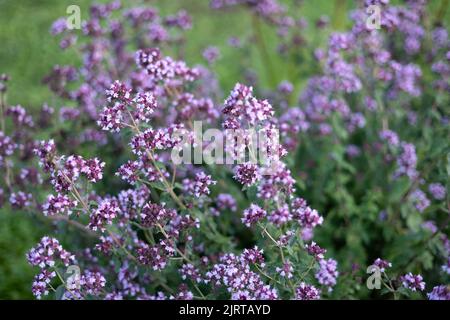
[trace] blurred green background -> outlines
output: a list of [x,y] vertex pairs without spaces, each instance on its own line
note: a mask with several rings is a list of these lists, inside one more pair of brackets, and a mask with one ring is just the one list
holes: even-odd
[[[80,6],[82,19],[87,18],[89,5],[94,1],[84,0],[0,0],[0,73],[7,73],[12,77],[8,94],[8,104],[20,104],[27,109],[32,110],[46,102],[53,107],[59,107],[51,93],[42,83],[42,79],[55,64],[77,64],[81,58],[72,50],[62,51],[58,46],[58,40],[49,34],[49,29],[53,21],[66,14],[67,5],[76,4]],[[147,5],[157,7],[163,15],[173,13],[182,8],[186,9],[193,17],[193,28],[187,32],[186,59],[189,64],[204,63],[201,52],[208,46],[217,46],[221,52],[221,58],[214,67],[218,75],[222,89],[228,92],[237,81],[242,81],[241,66],[250,67],[260,75],[262,86],[272,86],[285,79],[295,82],[297,90],[301,90],[302,85],[309,75],[310,70],[297,70],[297,74],[279,57],[273,54],[273,66],[276,71],[276,79],[269,78],[264,69],[258,52],[254,47],[244,56],[227,45],[229,37],[246,35],[251,33],[251,16],[243,10],[233,10],[233,14],[213,11],[208,8],[209,0],[152,0],[142,1],[122,1],[128,7],[135,5]],[[25,254],[49,229],[48,225],[22,212],[11,212],[7,206],[0,210],[0,299],[32,298],[30,287],[35,271],[26,264]],[[305,17],[311,25],[322,15],[330,16],[333,31],[345,28],[349,23],[347,12],[355,3],[350,0],[306,0],[302,7],[302,12],[293,12],[292,15]],[[305,37],[315,46],[321,46],[328,35],[324,32],[320,34],[306,31]],[[274,31],[263,26],[265,41],[269,46],[270,52],[275,52]],[[435,12],[439,5],[439,1],[431,1],[430,11]],[[280,0],[288,5],[294,0]],[[306,55],[305,59],[312,59]]]

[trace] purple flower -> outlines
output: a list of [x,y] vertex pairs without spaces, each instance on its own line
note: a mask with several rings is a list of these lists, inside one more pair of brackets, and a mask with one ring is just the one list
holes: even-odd
[[262,267],[266,266],[265,265],[265,260],[263,254],[264,251],[256,246],[254,248],[250,249],[244,249],[241,255],[242,259],[243,259],[249,263],[254,264],[258,264]]
[[40,241],[37,246],[31,249],[27,254],[27,258],[29,263],[33,266],[39,266],[40,268],[51,267],[55,266],[57,259],[60,259],[65,266],[69,266],[69,264],[75,262],[75,257],[71,254],[62,248],[57,239],[52,238],[45,236]]
[[220,256],[218,263],[213,266],[211,270],[206,273],[207,281],[211,283],[211,285],[216,286],[224,285],[231,294],[231,299],[243,299],[247,300],[251,299],[266,300],[278,299],[278,295],[276,290],[268,285],[265,285],[259,275],[251,270],[248,259],[249,255],[245,254],[239,256],[231,253],[227,253]]
[[429,192],[432,194],[433,198],[437,200],[441,200],[445,199],[446,194],[446,190],[444,186],[442,184],[438,183],[431,183],[428,188]]
[[5,114],[6,116],[10,116],[13,120],[14,123],[18,126],[25,125],[23,126],[33,127],[34,125],[33,120],[31,116],[27,114],[26,110],[22,107],[22,106],[18,105],[16,106],[12,106],[7,108]]
[[425,282],[423,282],[423,279],[421,275],[413,275],[412,273],[408,273],[400,278],[404,287],[413,291],[418,291],[416,290],[423,291],[425,288]]
[[175,299],[178,300],[192,300],[194,299],[194,295],[193,294],[188,288],[186,284],[181,284],[176,295]]
[[162,56],[160,50],[157,48],[147,48],[149,49],[138,50],[135,57],[136,63],[139,67],[144,68],[144,69],[154,64],[155,62],[160,60]]
[[385,272],[386,268],[388,268],[392,267],[392,264],[389,262],[385,260],[378,258],[374,261],[373,265],[374,265],[381,269],[380,270],[381,272]]
[[307,228],[313,228],[323,223],[323,217],[319,215],[319,213],[314,209],[312,209],[307,205],[305,199],[298,198],[293,201],[293,215],[295,219],[297,219],[301,226]]
[[237,83],[227,99],[225,101],[225,106],[222,112],[225,116],[225,124],[230,121],[240,122],[242,117],[250,124],[253,125],[258,122],[262,122],[272,117],[274,113],[272,106],[265,100],[258,100],[252,96],[253,88]]
[[120,213],[120,209],[116,200],[105,199],[100,203],[98,207],[90,216],[89,228],[94,231],[100,230],[102,233],[106,231],[105,225],[111,225],[113,221]]
[[320,260],[324,259],[324,254],[326,253],[326,249],[324,249],[319,246],[313,241],[309,244],[306,244],[305,247],[308,253],[309,254],[313,256],[314,256],[315,259],[319,261]]
[[428,220],[429,221],[424,221],[421,226],[425,229],[431,231],[433,233],[434,233],[438,231],[438,229],[434,221]]
[[190,279],[195,282],[199,283],[203,282],[203,280],[198,269],[191,264],[189,263],[187,264],[183,264],[180,270],[179,270],[181,277],[183,280]]
[[282,267],[276,267],[276,272],[282,277],[286,277],[284,278],[290,279],[294,276],[293,275],[294,270],[291,263],[288,261],[286,261],[283,265]]
[[292,220],[292,214],[290,213],[288,205],[287,204],[271,212],[268,216],[268,220],[275,225],[278,226],[285,224],[291,220]]
[[331,259],[323,259],[319,261],[319,265],[320,269],[317,272],[315,276],[319,283],[322,285],[329,287],[329,291],[331,291],[332,287],[336,285],[336,281],[339,274],[337,270],[337,263],[335,260]]
[[39,164],[43,169],[45,172],[49,172],[54,166],[53,159],[55,155],[56,151],[56,147],[53,139],[48,141],[40,141],[38,145],[34,150],[34,152],[37,156],[39,159]]
[[105,166],[105,162],[101,162],[99,159],[95,158],[91,159],[89,159],[85,161],[84,165],[81,170],[82,173],[84,173],[89,181],[94,183],[97,182],[103,178],[103,167]]
[[88,270],[84,272],[85,273],[81,276],[80,283],[80,284],[86,292],[88,294],[93,295],[97,295],[102,291],[106,284],[106,280],[104,276],[99,272],[93,272]]
[[51,27],[50,31],[52,35],[57,35],[67,30],[67,20],[65,17],[61,17],[54,21]]
[[14,150],[17,148],[17,144],[14,143],[11,138],[7,136],[1,131],[0,132],[0,158],[5,156],[9,156],[13,154]]
[[162,246],[158,245],[152,246],[142,243],[137,250],[138,257],[138,261],[142,264],[152,266],[153,270],[163,270],[167,266],[168,258],[174,254],[168,254],[168,252],[164,250]]
[[393,131],[387,129],[385,130],[384,130],[379,133],[380,139],[387,142],[390,146],[394,146],[395,147],[399,145],[399,139],[397,134]]
[[212,180],[210,175],[206,175],[204,172],[200,172],[198,173],[197,173],[193,181],[188,179],[184,179],[183,181],[183,185],[184,189],[187,193],[189,193],[198,198],[199,197],[205,195],[209,195],[210,193],[209,186],[211,185],[215,185],[216,181]]
[[425,193],[419,189],[417,189],[413,191],[409,197],[413,203],[416,209],[421,213],[427,208],[428,208],[430,204],[430,200],[427,198]]
[[161,25],[157,23],[154,23],[149,26],[148,33],[148,35],[149,39],[155,43],[158,43],[165,42],[169,39],[169,35],[166,29]]
[[448,257],[447,260],[444,265],[442,265],[441,269],[446,273],[450,275],[450,257]]
[[435,286],[431,292],[427,294],[429,300],[450,300],[450,291],[449,287],[444,285],[439,285],[441,286]]
[[164,23],[169,26],[174,26],[184,30],[190,29],[192,26],[192,19],[191,17],[186,10],[179,10],[175,15],[169,16],[166,17]]
[[11,193],[9,200],[10,203],[13,209],[22,209],[31,205],[32,196],[30,193],[26,193],[22,191],[18,191],[20,192],[15,192]]
[[219,210],[227,210],[227,209],[233,212],[237,211],[237,205],[236,201],[232,195],[230,194],[226,194],[222,193],[217,196],[215,202]]
[[353,158],[359,156],[361,153],[361,151],[359,147],[355,145],[348,145],[346,148],[346,154],[351,158]]
[[56,272],[43,269],[40,273],[35,276],[32,286],[32,292],[34,296],[38,299],[41,299],[43,295],[45,296],[49,294],[50,285],[49,287],[49,285],[52,280],[52,279],[56,277]]
[[125,181],[133,185],[138,179],[138,173],[140,166],[139,167],[139,162],[135,161],[128,160],[127,162],[120,166],[118,170],[115,174]]
[[433,43],[436,48],[445,48],[448,44],[448,33],[445,27],[438,27],[433,30],[432,35]]
[[42,207],[44,216],[53,216],[61,214],[70,215],[72,214],[72,209],[77,205],[77,201],[71,199],[66,195],[59,194],[55,196],[56,195],[49,194],[46,201]]
[[142,209],[140,216],[141,217],[142,225],[145,227],[151,227],[156,225],[157,224],[162,224],[164,220],[169,219],[172,213],[170,210],[166,210],[163,206],[156,204],[151,203],[147,203]]
[[79,117],[81,113],[79,109],[72,108],[66,107],[62,107],[60,110],[60,116],[61,120],[66,121],[71,121],[75,120]]
[[237,181],[246,186],[250,186],[256,183],[261,177],[259,171],[259,167],[255,164],[249,162],[247,163],[237,165],[235,169],[235,173],[234,177]]
[[399,177],[405,175],[412,179],[416,178],[418,174],[416,169],[417,159],[416,150],[414,144],[402,142],[401,147],[401,153],[397,160],[397,169],[394,175],[395,177]]
[[259,221],[260,221],[267,215],[266,211],[261,208],[257,205],[255,204],[251,204],[250,207],[243,212],[244,217],[241,219],[244,224],[248,227],[249,227],[255,224]]
[[213,64],[220,56],[220,52],[218,48],[216,47],[211,47],[213,46],[206,48],[203,52],[203,57],[209,64]]
[[281,246],[287,246],[289,242],[295,234],[295,232],[290,230],[280,236],[277,242],[278,245]]
[[299,300],[316,300],[320,299],[320,290],[311,285],[301,282],[299,286],[299,287],[296,288],[296,299]]
[[130,89],[123,83],[118,80],[116,80],[110,87],[106,92],[106,95],[109,102],[117,102],[125,105],[131,103],[132,100],[131,95],[131,89]]
[[396,62],[391,62],[391,67],[394,71],[395,77],[395,82],[398,88],[403,91],[415,97],[420,95],[421,91],[418,86],[418,82],[422,74],[420,67],[416,65],[412,64],[402,65]]

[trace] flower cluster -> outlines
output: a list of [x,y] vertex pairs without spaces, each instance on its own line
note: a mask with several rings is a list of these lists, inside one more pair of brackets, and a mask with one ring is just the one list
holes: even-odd
[[55,195],[49,194],[47,199],[42,208],[44,216],[67,215],[72,215],[72,208],[77,207],[77,201],[71,199],[67,195],[61,194]]
[[413,291],[418,291],[416,290],[423,291],[425,288],[425,283],[421,275],[414,275],[411,273],[409,273],[401,277],[402,283],[404,287]]
[[324,259],[319,261],[319,264],[320,268],[317,272],[315,276],[319,283],[325,286],[327,286],[329,291],[333,289],[331,288],[336,285],[336,280],[339,274],[337,270],[337,263],[335,260],[331,259]]
[[259,221],[260,221],[267,215],[266,211],[261,208],[257,205],[255,204],[251,204],[251,205],[248,209],[244,210],[243,215],[242,222],[248,227],[249,227],[255,224]]
[[380,258],[378,258],[374,261],[373,265],[374,265],[381,269],[380,270],[381,272],[385,272],[387,268],[391,268],[392,267],[392,263],[389,262]]
[[39,274],[35,278],[32,287],[33,294],[39,299],[44,295],[48,295],[49,293],[50,283],[52,279],[56,277],[56,271],[54,268],[61,264],[66,267],[75,262],[75,256],[63,249],[58,240],[48,237],[43,237],[36,247],[32,248],[27,254],[27,258],[29,263],[34,266],[38,266],[41,270]]
[[119,215],[120,211],[119,205],[118,205],[117,201],[113,201],[106,199],[100,203],[98,207],[90,216],[89,228],[94,231],[101,230],[101,232],[105,232],[106,228],[106,225],[111,225],[114,219]]
[[293,210],[294,208],[293,214],[295,219],[297,219],[301,226],[311,229],[323,223],[323,217],[319,215],[318,211],[309,207],[304,199],[299,198],[294,200],[293,205]]

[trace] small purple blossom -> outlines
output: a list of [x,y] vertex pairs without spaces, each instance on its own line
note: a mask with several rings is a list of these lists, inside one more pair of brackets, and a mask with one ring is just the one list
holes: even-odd
[[294,276],[293,275],[294,270],[291,263],[288,261],[286,261],[283,265],[282,267],[276,267],[276,272],[282,277],[286,277],[284,278],[290,279]]
[[308,253],[309,254],[313,256],[317,261],[324,259],[324,254],[326,253],[326,249],[324,249],[322,248],[313,241],[309,244],[306,244],[305,247]]
[[441,200],[445,199],[446,194],[446,190],[444,186],[442,184],[438,183],[431,183],[428,188],[429,192],[432,194],[433,198],[437,200]]
[[206,48],[203,52],[203,57],[209,64],[213,64],[216,60],[220,58],[220,52],[218,48],[216,47],[211,47],[213,46]]
[[45,236],[40,241],[37,246],[31,249],[27,254],[27,258],[29,263],[33,266],[38,266],[41,268],[49,267],[53,267],[57,262],[59,258],[64,265],[65,266],[69,266],[69,264],[75,262],[75,257],[64,249],[59,243],[60,242],[56,239]]
[[305,200],[300,198],[296,198],[293,203],[293,215],[295,219],[297,219],[301,226],[308,228],[313,228],[323,223],[323,217],[319,215],[316,209],[311,209],[307,204]]
[[319,283],[322,285],[329,287],[329,291],[331,291],[332,287],[336,285],[336,281],[339,274],[337,270],[337,263],[335,260],[331,259],[323,259],[319,261],[319,267],[320,267],[315,276]]
[[413,291],[418,291],[416,290],[423,291],[425,288],[425,283],[421,275],[414,275],[411,273],[409,273],[401,277],[402,284],[404,287]]
[[429,300],[450,300],[450,289],[449,287],[444,285],[439,285],[441,286],[435,286],[430,293],[427,293],[427,295]]
[[250,186],[256,183],[260,178],[259,168],[256,164],[250,163],[245,163],[237,166],[236,165],[234,178],[242,184],[246,186]]
[[106,228],[105,229],[106,225],[111,225],[114,219],[119,215],[120,211],[117,201],[108,199],[104,199],[99,205],[98,208],[91,213],[90,217],[89,228],[94,231],[100,230],[101,232],[105,232]]
[[77,206],[77,201],[71,199],[66,195],[59,194],[55,196],[56,195],[49,194],[46,201],[42,207],[44,216],[53,216],[62,214],[65,215],[72,215],[72,209]]
[[427,208],[428,208],[430,204],[430,200],[429,200],[424,192],[419,189],[416,189],[411,193],[410,198],[416,209],[421,213]]
[[385,272],[386,268],[388,268],[392,267],[392,263],[389,262],[385,260],[378,258],[374,261],[373,265],[377,266],[379,268],[381,272]]
[[30,206],[31,204],[32,196],[30,193],[26,193],[22,191],[17,191],[19,192],[15,192],[11,193],[9,200],[10,203],[12,208],[18,209],[22,209]]

